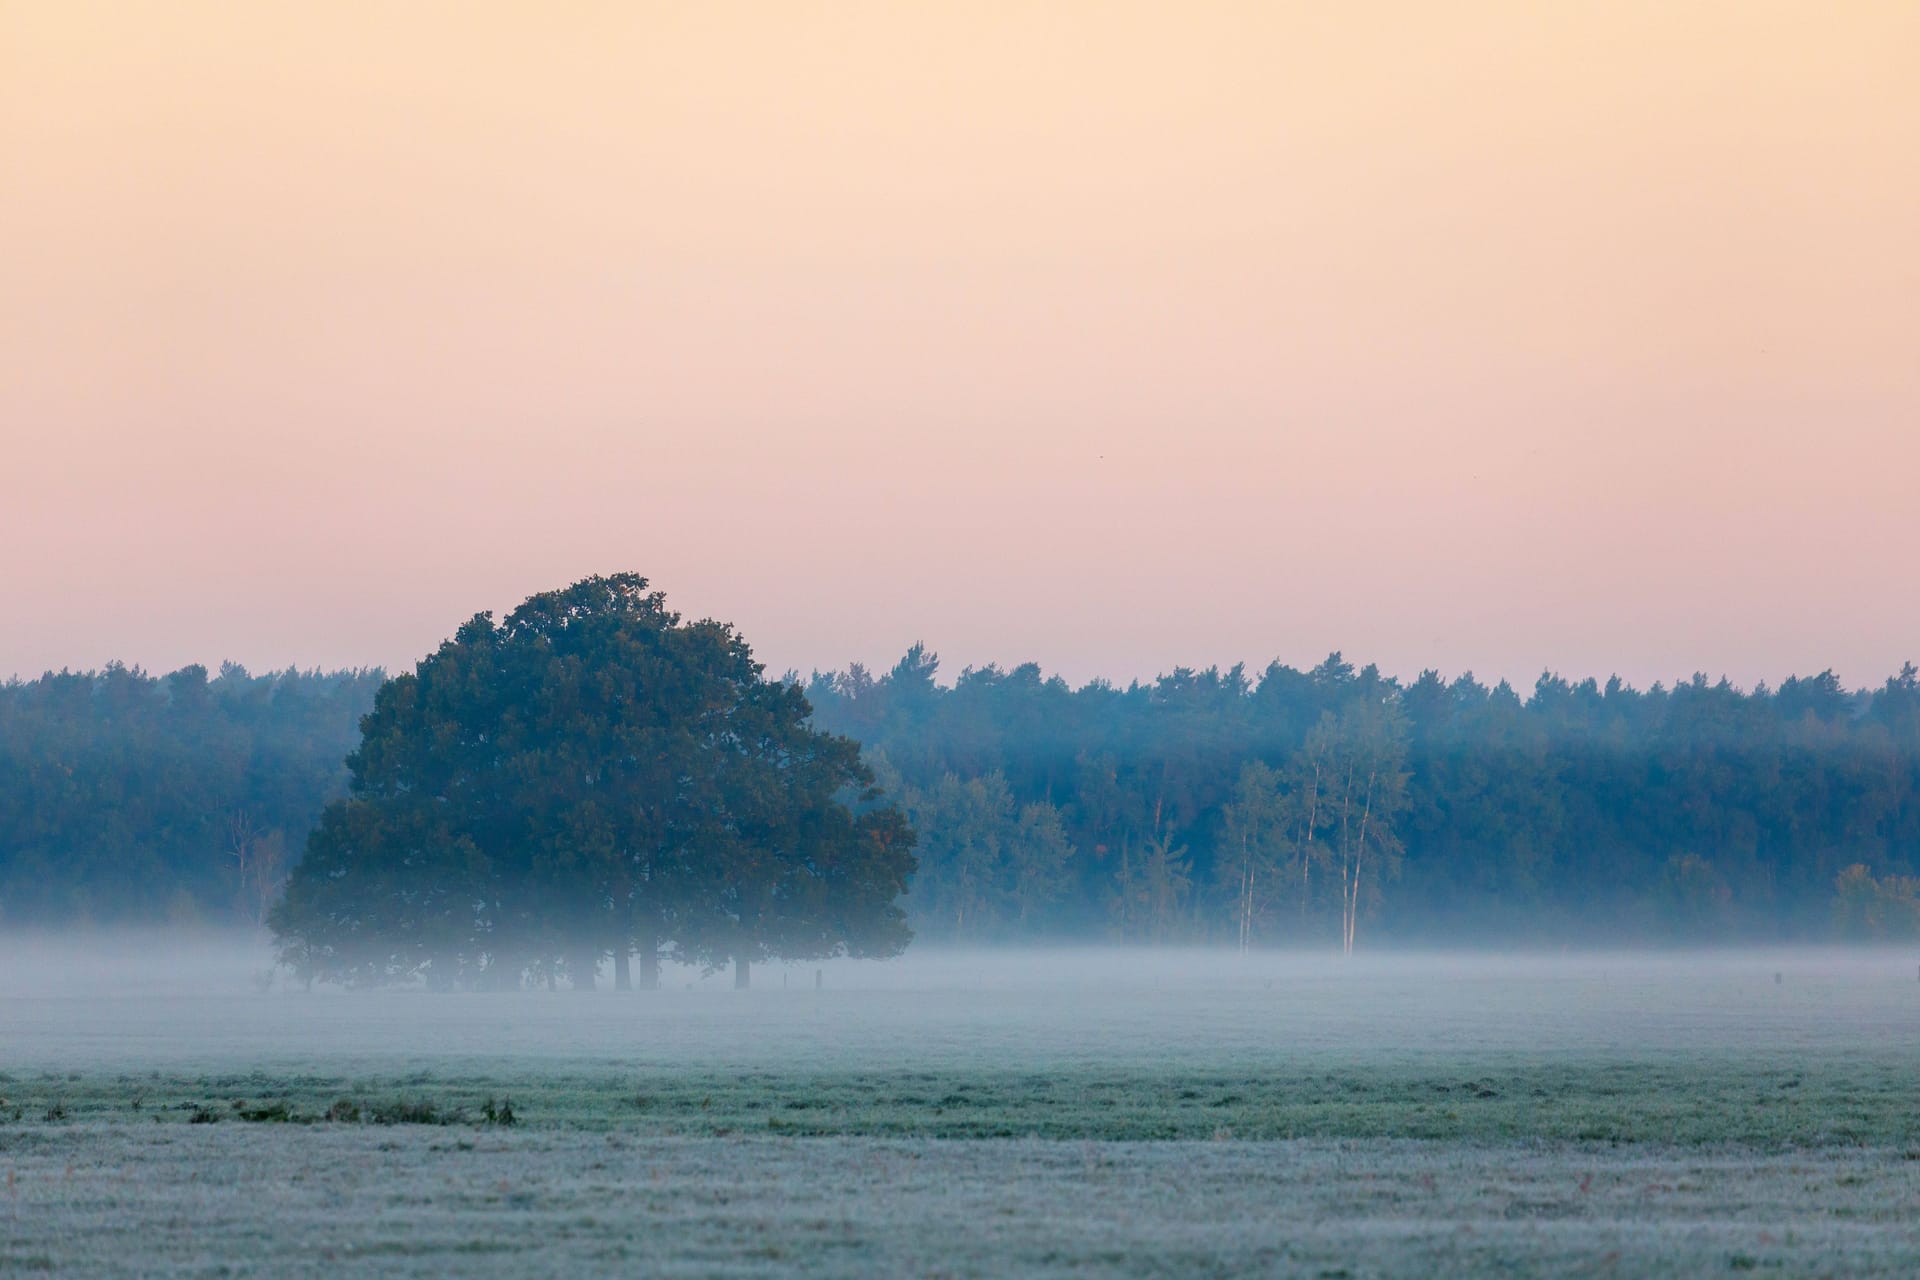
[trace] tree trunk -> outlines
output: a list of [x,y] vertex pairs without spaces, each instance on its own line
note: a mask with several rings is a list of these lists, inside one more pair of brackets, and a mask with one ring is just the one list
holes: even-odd
[[750,963],[744,958],[736,958],[735,965],[735,977],[734,986],[736,990],[742,990],[750,988]]
[[1359,837],[1354,847],[1353,864],[1344,931],[1344,952],[1349,956],[1353,953],[1362,883],[1363,866],[1374,788],[1377,777],[1377,770],[1368,775],[1366,796],[1359,825]]
[[660,985],[660,957],[657,945],[649,943],[640,951],[640,989],[648,991],[658,990]]
[[614,949],[614,983],[616,992],[631,991],[630,954],[626,946],[622,944]]

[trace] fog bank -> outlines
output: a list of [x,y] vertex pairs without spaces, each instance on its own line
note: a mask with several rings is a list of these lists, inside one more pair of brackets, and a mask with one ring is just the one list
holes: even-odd
[[1094,948],[1004,951],[916,949],[897,961],[766,966],[754,991],[732,991],[727,976],[668,966],[663,991],[460,993],[289,988],[257,938],[75,935],[0,940],[0,1069],[278,1068],[333,1071],[395,1070],[426,1062],[645,1070],[732,1069],[768,1064],[824,1070],[904,1069],[1013,1053],[1030,1066],[1287,1065],[1388,1056],[1511,1054],[1633,1056],[1662,1052],[1828,1053],[1901,1042],[1920,1015],[1920,971],[1907,951],[1816,949],[1530,953],[1425,952],[1356,955]]

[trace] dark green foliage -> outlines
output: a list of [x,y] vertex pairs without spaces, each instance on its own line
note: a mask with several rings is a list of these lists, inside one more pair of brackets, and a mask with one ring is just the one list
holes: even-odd
[[590,985],[602,956],[673,949],[682,959],[715,967],[770,958],[895,954],[910,937],[897,900],[913,867],[911,833],[899,813],[882,805],[853,740],[813,730],[807,700],[796,686],[766,680],[743,640],[723,623],[681,621],[639,577],[594,578],[529,600],[500,623],[479,614],[428,659],[380,688],[350,765],[350,794],[327,806],[272,920],[284,962],[306,976],[366,984],[423,974],[430,985],[508,987],[565,974],[575,986]]
[[367,1122],[377,1125],[454,1125],[463,1123],[464,1117],[458,1109],[447,1109],[428,1099],[410,1099],[379,1102],[368,1105],[362,1113]]
[[[433,1096],[390,1093],[380,1100],[325,1109],[327,1095],[295,1076],[271,1082],[290,1093],[284,1121],[299,1126],[318,1116],[342,1124],[602,1130],[642,1135],[703,1136],[777,1127],[786,1135],[1144,1141],[1207,1139],[1223,1127],[1244,1140],[1390,1137],[1448,1142],[1599,1142],[1690,1148],[1780,1151],[1872,1144],[1920,1160],[1920,1114],[1912,1105],[1911,1054],[1889,1043],[1782,1051],[1742,1044],[1656,1053],[1468,1051],[1295,1059],[1286,1067],[1231,1057],[1217,1064],[1075,1061],[958,1061],[915,1068],[810,1065],[716,1074],[710,1062],[652,1073],[643,1106],[617,1068],[497,1071],[436,1077]],[[39,1103],[14,1123],[99,1125],[125,1113],[124,1084],[90,1076],[71,1085],[58,1108]],[[158,1123],[212,1124],[232,1115],[268,1123],[282,1120],[277,1107],[236,1109],[202,1105],[165,1111]],[[533,1119],[500,1100],[503,1086],[532,1103]],[[168,1077],[157,1083],[168,1093],[190,1089],[196,1082]],[[366,1089],[400,1088],[398,1081],[368,1081]]]
[[882,789],[896,797],[917,835],[916,856],[921,868],[914,882],[912,900],[916,916],[943,936],[961,940],[1016,936],[1037,926],[1066,892],[1073,872],[1074,851],[1061,824],[1060,810],[1047,803],[1016,805],[1005,777],[998,772],[964,780],[949,772],[925,790],[907,785],[883,765]]
[[[1427,672],[1405,685],[1335,656],[1306,672],[1275,663],[1254,679],[1242,669],[1178,670],[1149,684],[1070,686],[1031,667],[968,669],[948,688],[935,683],[936,660],[919,647],[879,678],[858,667],[807,681],[818,724],[860,738],[921,830],[921,875],[909,900],[917,929],[931,937],[1077,936],[1338,944],[1353,911],[1377,921],[1372,936],[1610,940],[1625,934],[1699,941],[1776,937],[1900,938],[1920,931],[1920,680],[1911,664],[1877,691],[1847,693],[1831,672],[1744,692],[1700,676],[1669,689],[1542,676],[1525,700],[1513,688]],[[1354,905],[1339,873],[1341,836],[1328,825],[1325,765],[1384,752],[1390,811]],[[1021,887],[1008,815],[1033,810],[1058,823],[1064,842]],[[961,910],[956,885],[976,904]]]
[[9,923],[255,921],[325,802],[345,785],[344,755],[357,739],[357,722],[384,676],[377,671],[287,672],[257,677],[229,663],[214,680],[198,665],[158,678],[116,664],[98,672],[49,674],[30,682],[0,683],[0,920]]
[[[1179,669],[1148,684],[1070,686],[1030,665],[970,670],[942,687],[936,658],[917,646],[889,671],[814,675],[804,686],[813,726],[860,741],[884,785],[920,833],[918,874],[906,903],[921,934],[940,939],[1091,938],[1209,940],[1340,944],[1343,895],[1329,857],[1338,846],[1309,807],[1313,731],[1357,705],[1395,706],[1405,731],[1405,806],[1363,892],[1364,936],[1607,940],[1627,934],[1703,941],[1782,937],[1896,939],[1920,935],[1920,684],[1911,666],[1876,689],[1849,693],[1831,672],[1745,692],[1700,676],[1668,689],[1541,676],[1530,693],[1429,672],[1404,685],[1334,656],[1308,672],[1275,663],[1262,672]],[[284,849],[298,851],[323,807],[346,787],[345,756],[379,674],[249,676],[231,666],[211,681],[196,667],[159,680],[117,667],[0,686],[0,920],[247,918],[233,844],[280,834]],[[441,884],[404,902],[407,922],[442,950],[427,979],[453,985],[485,977],[445,957],[444,938],[467,936],[457,888],[495,863],[494,845],[447,834],[429,808],[390,817],[383,835]],[[605,862],[617,829],[593,806],[567,806],[526,779],[497,802],[554,833],[538,855],[547,876]],[[618,695],[558,662],[552,671],[514,669],[554,705],[540,731],[564,735],[575,760],[608,740],[574,732],[592,698]],[[685,924],[689,958],[722,959],[757,905],[722,875],[708,886],[721,909],[659,922],[661,942]],[[476,680],[513,628],[548,629],[571,607],[561,601],[469,637],[486,645],[447,664]],[[854,807],[864,835],[898,854],[898,814]],[[553,898],[553,919],[517,914],[509,925],[539,934],[596,905]],[[316,839],[335,847],[364,839],[365,813],[343,810]],[[645,880],[624,890],[638,947],[649,920]],[[443,713],[392,701],[382,724]],[[538,970],[566,976],[583,959],[555,956]],[[784,702],[768,693],[756,713],[778,724]],[[768,916],[768,936],[806,934]],[[700,633],[724,652],[725,630]],[[402,767],[381,755],[369,770]]]

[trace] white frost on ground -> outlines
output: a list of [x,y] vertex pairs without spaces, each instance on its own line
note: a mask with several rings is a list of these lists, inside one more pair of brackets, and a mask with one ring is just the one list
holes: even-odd
[[865,1139],[643,1139],[575,1132],[494,1134],[410,1127],[158,1126],[87,1125],[8,1151],[0,1273],[45,1271],[102,1276],[535,1275],[1351,1275],[1693,1276],[1734,1273],[1912,1276],[1920,1267],[1920,1160],[1855,1152],[1758,1156],[1461,1146],[1390,1141],[1241,1143],[936,1142]]
[[[921,953],[893,965],[837,965],[758,969],[751,993],[672,969],[669,991],[434,995],[260,990],[261,947],[77,937],[0,942],[0,1086],[45,1107],[65,1087],[113,1106],[0,1123],[0,1274],[155,1275],[1240,1275],[1476,1275],[1920,1274],[1920,1154],[1906,1138],[1898,1084],[1920,1038],[1920,983],[1907,953],[1798,951],[1630,955],[1328,957],[1174,952]],[[343,1082],[360,1077],[518,1081],[773,1073],[786,1082],[851,1073],[988,1072],[999,1088],[1100,1070],[1151,1081],[1200,1070],[1338,1079],[1355,1065],[1410,1064],[1409,1072],[1509,1068],[1548,1081],[1557,1067],[1630,1058],[1655,1067],[1620,1081],[1667,1079],[1738,1113],[1823,1088],[1821,1105],[1846,1111],[1851,1080],[1879,1081],[1894,1110],[1812,1150],[1542,1142],[1356,1140],[1111,1142],[854,1137],[677,1137],[638,1133],[635,1120],[522,1127],[158,1123],[129,1109],[147,1080],[220,1074],[188,1098],[216,1105],[287,1073]],[[1756,1094],[1736,1097],[1721,1085],[1723,1066]]]

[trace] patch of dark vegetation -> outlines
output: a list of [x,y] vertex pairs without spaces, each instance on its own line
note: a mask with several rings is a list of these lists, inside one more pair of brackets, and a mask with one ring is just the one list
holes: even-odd
[[69,1114],[67,1109],[63,1103],[57,1101],[48,1105],[43,1114],[42,1119],[48,1123],[57,1123],[66,1120]]
[[361,1112],[368,1122],[378,1125],[450,1125],[462,1123],[465,1117],[457,1108],[447,1109],[430,1100],[416,1099],[371,1103]]
[[1873,1143],[1893,1157],[1920,1160],[1920,1113],[1912,1109],[1908,1063],[1837,1055],[1794,1070],[1802,1085],[1787,1096],[1773,1092],[1784,1075],[1772,1055],[1739,1062],[1574,1060],[1489,1072],[1483,1063],[1343,1064],[1341,1073],[1063,1069],[1036,1087],[1032,1076],[975,1066],[929,1073],[762,1072],[718,1081],[709,1071],[660,1071],[640,1090],[618,1072],[437,1076],[434,1090],[408,1089],[401,1078],[251,1077],[246,1093],[204,1090],[193,1075],[119,1084],[107,1079],[36,1081],[0,1103],[0,1117],[38,1121],[52,1103],[76,1118],[206,1123],[357,1124],[611,1129],[692,1136],[779,1128],[783,1134],[982,1138],[1005,1134],[1038,1138],[1127,1140],[1206,1139],[1224,1127],[1238,1140],[1380,1136],[1443,1141],[1541,1139],[1603,1144],[1743,1145],[1767,1151]]

